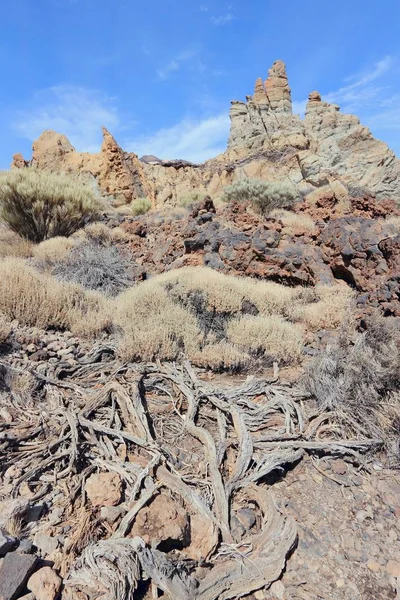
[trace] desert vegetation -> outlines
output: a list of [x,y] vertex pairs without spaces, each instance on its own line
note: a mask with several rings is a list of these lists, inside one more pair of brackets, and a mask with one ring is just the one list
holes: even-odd
[[0,344],[6,341],[11,331],[11,328],[10,323],[2,313],[0,311]]
[[52,274],[60,281],[68,281],[78,283],[84,288],[101,292],[107,296],[117,296],[121,291],[130,286],[132,282],[129,274],[130,270],[129,260],[116,247],[109,245],[103,245],[93,241],[70,250],[67,255],[59,257],[59,260],[53,262]]
[[7,320],[11,321],[15,319],[23,325],[35,326],[43,329],[52,327],[63,330],[67,329],[78,335],[93,337],[106,329],[110,322],[106,299],[103,295],[93,292],[85,291],[80,285],[69,283],[61,283],[47,273],[43,274],[26,264],[23,260],[15,258],[8,258],[0,262],[0,277],[2,284],[0,288],[0,311]]
[[10,256],[25,258],[27,258],[32,255],[33,244],[13,231],[6,225],[0,221],[0,259]]
[[339,415],[349,433],[356,436],[365,435],[383,440],[398,461],[400,437],[399,433],[400,413],[399,391],[400,385],[400,333],[395,319],[385,318],[377,313],[366,319],[364,332],[358,331],[352,318],[347,318],[341,326],[336,340],[330,344],[312,360],[306,371],[305,381],[307,390],[313,395],[322,409],[329,409]]
[[94,337],[107,330],[113,332],[117,339],[120,356],[125,360],[182,360],[187,358],[196,364],[218,370],[225,369],[236,370],[256,364],[267,365],[277,361],[282,364],[297,363],[300,359],[306,330],[335,327],[345,316],[352,296],[345,287],[333,290],[322,287],[315,290],[285,287],[275,283],[224,275],[207,268],[187,268],[162,274],[120,292],[130,284],[128,263],[116,248],[100,245],[93,242],[73,249],[60,259],[57,246],[56,262],[51,263],[55,254],[45,247],[47,242],[41,247],[39,268],[47,261],[47,267],[41,272],[21,259],[9,258],[0,262],[0,276],[3,284],[0,290],[0,311],[8,321],[15,319],[23,325],[47,328],[66,329],[86,337]]
[[140,197],[142,198],[138,198],[131,203],[130,206],[131,211],[134,216],[137,216],[145,214],[151,209],[151,203],[149,199],[145,197]]
[[250,201],[255,209],[263,215],[268,215],[273,209],[286,208],[292,206],[298,197],[298,192],[293,184],[285,182],[268,182],[256,179],[242,179],[229,186],[226,186],[223,192],[222,200],[226,202],[246,202]]
[[0,173],[0,215],[4,222],[15,232],[27,240],[37,243],[49,238],[57,236],[68,236],[89,222],[97,218],[100,206],[93,190],[88,186],[67,176],[46,172],[40,172],[34,168],[23,168]]
[[303,346],[305,329],[322,326],[333,327],[345,317],[352,294],[344,287],[330,294],[332,302],[327,301],[329,292],[324,288],[315,291],[302,288],[290,288],[270,282],[264,282],[224,275],[207,268],[185,268],[159,275],[125,292],[116,298],[113,313],[114,324],[121,330],[120,352],[125,359],[141,360],[190,358],[195,364],[206,365],[217,370],[222,367],[234,370],[240,367],[252,365],[257,360],[270,365],[275,360],[284,364],[294,363],[299,360]]
[[287,234],[293,234],[307,232],[313,234],[317,233],[317,228],[315,222],[309,215],[298,213],[283,209],[275,209],[271,211],[269,216],[281,221]]
[[207,194],[198,190],[193,190],[193,191],[179,198],[179,206],[185,208],[187,208],[191,206],[195,203],[200,201],[203,200],[206,195]]

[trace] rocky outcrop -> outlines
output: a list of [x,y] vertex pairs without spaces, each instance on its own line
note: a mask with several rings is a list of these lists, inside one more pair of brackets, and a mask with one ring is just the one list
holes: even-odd
[[87,178],[95,179],[104,195],[110,195],[120,203],[129,202],[136,198],[146,196],[153,201],[154,195],[153,188],[151,183],[144,173],[143,165],[139,160],[136,154],[124,152],[107,129],[103,127],[103,141],[100,153],[94,154],[77,152],[65,136],[50,130],[45,131],[34,143],[32,158],[29,163],[19,154],[14,156],[12,167],[20,168],[30,164],[38,168],[58,172],[75,173]]
[[355,290],[359,308],[363,313],[371,307],[381,308],[386,315],[400,316],[400,286],[399,282],[400,264],[400,237],[395,227],[383,217],[397,212],[393,204],[386,206],[387,214],[376,200],[368,197],[351,199],[345,211],[340,199],[327,195],[321,197],[315,204],[299,203],[294,210],[302,216],[305,208],[315,217],[315,228],[303,227],[300,218],[298,227],[289,227],[278,217],[261,218],[244,204],[234,204],[215,210],[208,197],[182,219],[147,216],[122,226],[133,236],[129,247],[137,264],[147,270],[147,276],[183,266],[207,266],[225,273],[272,280],[289,285],[314,286],[320,284],[331,284],[341,279]]
[[[184,160],[164,161],[151,155],[144,156],[140,161],[135,153],[126,153],[107,130],[103,129],[103,143],[100,153],[94,154],[76,152],[65,136],[51,131],[45,131],[34,144],[31,163],[43,169],[60,170],[79,173],[96,179],[103,193],[116,199],[117,204],[128,203],[141,196],[147,196],[155,206],[175,206],[194,190],[218,196],[224,186],[241,177],[255,177],[271,181],[287,179],[298,185],[303,193],[338,181],[347,186],[357,186],[373,192],[379,200],[390,199],[400,201],[400,162],[384,143],[375,139],[367,128],[361,125],[357,117],[340,113],[339,106],[322,101],[320,93],[314,91],[310,95],[304,120],[292,112],[291,92],[284,62],[276,61],[269,70],[267,80],[257,79],[253,95],[247,97],[246,102],[233,101],[230,112],[231,129],[226,152],[202,165],[196,165]],[[13,167],[23,168],[28,162],[19,154],[14,156]]]

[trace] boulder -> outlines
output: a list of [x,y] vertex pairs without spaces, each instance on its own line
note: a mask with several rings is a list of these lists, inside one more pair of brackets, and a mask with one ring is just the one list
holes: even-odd
[[24,554],[20,554],[16,552],[12,552],[7,554],[2,560],[0,568],[0,600],[16,600],[23,592],[27,582],[30,576],[34,570],[37,562],[37,557],[32,555]]
[[120,475],[116,473],[97,473],[90,476],[86,481],[85,490],[88,498],[94,507],[111,506],[115,506],[120,503],[122,494],[122,483]]
[[189,518],[187,513],[182,506],[170,497],[163,494],[160,494],[147,506],[140,510],[130,533],[130,537],[140,536],[145,542],[153,547],[157,547],[165,551],[174,548],[180,548],[187,545],[189,538]]
[[28,589],[32,592],[37,600],[56,600],[60,592],[62,581],[60,577],[55,573],[51,567],[46,566],[38,570],[30,577],[27,585]]

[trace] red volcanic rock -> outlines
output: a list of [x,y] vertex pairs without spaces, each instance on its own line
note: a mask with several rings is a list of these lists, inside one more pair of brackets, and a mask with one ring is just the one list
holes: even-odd
[[212,213],[209,205],[201,210],[199,206],[184,218],[164,217],[152,213],[122,226],[133,235],[130,247],[136,263],[151,275],[175,268],[191,265],[208,266],[221,272],[273,280],[281,283],[306,285],[331,284],[337,279],[343,280],[357,291],[359,307],[381,306],[386,314],[399,314],[399,307],[400,239],[394,227],[384,219],[384,206],[394,208],[390,202],[381,204],[370,198],[351,199],[349,207],[353,214],[335,217],[336,197],[323,197],[312,209],[303,202],[306,215],[311,211],[319,220],[314,231],[299,229],[293,235],[279,219],[261,217],[244,204],[232,203]]

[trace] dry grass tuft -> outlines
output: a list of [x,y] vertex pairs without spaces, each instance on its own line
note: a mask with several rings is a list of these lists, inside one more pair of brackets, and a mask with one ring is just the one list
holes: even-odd
[[252,361],[252,357],[247,353],[242,351],[231,343],[227,342],[221,342],[213,344],[209,344],[192,355],[192,362],[200,367],[206,368],[210,368],[214,371],[219,372],[224,371],[239,372],[251,365]]
[[33,255],[40,264],[44,266],[50,266],[57,262],[65,261],[70,251],[77,245],[77,242],[72,238],[58,236],[44,241],[33,247]]
[[18,320],[21,324],[43,328],[52,327],[69,330],[75,334],[85,337],[93,337],[111,325],[107,301],[99,294],[95,292],[86,292],[78,285],[63,283],[58,282],[48,274],[42,274],[27,265],[23,260],[13,258],[0,261],[0,277],[2,284],[0,288],[0,311],[10,320]]
[[3,224],[0,223],[0,258],[14,257],[29,258],[32,254],[32,243],[23,238]]
[[0,313],[0,343],[1,343],[5,342],[10,334],[12,329],[10,323],[2,313]]
[[312,234],[315,234],[318,230],[315,223],[311,217],[306,214],[296,213],[282,209],[276,209],[270,213],[270,216],[281,221],[284,227],[286,233],[295,234],[305,232]]
[[315,302],[294,304],[288,314],[289,317],[296,322],[304,322],[310,330],[327,329],[334,329],[342,323],[349,312],[354,300],[354,292],[346,285],[339,284],[335,286],[327,286],[321,285],[309,290],[311,293],[315,294]]
[[89,239],[103,245],[110,245],[117,242],[123,242],[131,240],[129,234],[120,227],[116,227],[112,228],[100,222],[95,222],[88,225],[81,231],[85,239]]
[[228,340],[240,348],[246,349],[251,351],[257,355],[262,355],[266,358],[286,363],[296,362],[299,358],[301,354],[303,343],[303,337],[301,331],[292,324],[275,315],[262,315],[260,316],[246,316],[231,321],[228,326],[227,331]]

